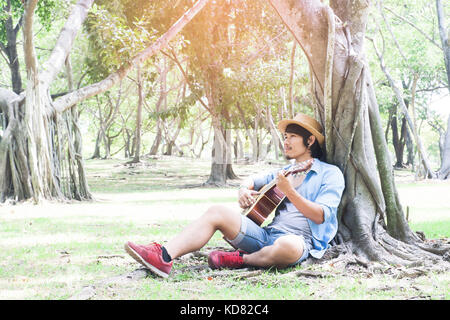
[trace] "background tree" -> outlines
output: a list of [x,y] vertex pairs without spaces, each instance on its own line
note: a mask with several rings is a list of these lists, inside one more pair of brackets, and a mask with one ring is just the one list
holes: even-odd
[[[81,155],[74,152],[65,152],[67,148],[74,150],[74,140],[66,139],[69,135],[64,126],[57,126],[60,115],[85,99],[107,90],[126,76],[133,66],[140,64],[166,45],[197,13],[207,2],[200,0],[160,38],[135,56],[118,70],[99,82],[71,92],[53,101],[49,93],[49,88],[63,66],[73,44],[74,39],[82,24],[93,1],[89,0],[80,0],[74,5],[70,14],[47,61],[40,66],[36,55],[33,30],[33,22],[38,0],[25,2],[23,33],[24,39],[24,58],[27,75],[27,84],[25,92],[19,96],[8,90],[0,89],[0,106],[6,122],[0,143],[0,201],[12,197],[20,200],[32,198],[37,202],[44,198],[50,199],[70,197],[91,198],[83,176],[63,176],[61,164],[66,160],[65,155],[69,154],[69,165],[79,165],[78,169],[71,171],[83,175]],[[66,183],[60,183],[66,179]]]
[[[10,70],[12,89],[18,95],[22,90],[22,80],[20,68],[20,58],[17,49],[17,40],[23,24],[24,10],[23,1],[15,0],[2,0],[0,3],[0,8],[2,8],[0,16],[0,49],[3,53]],[[59,1],[51,0],[43,0],[38,2],[36,12],[40,19],[39,20],[43,28],[49,30],[50,26],[58,11],[64,11],[63,7]]]
[[[440,40],[441,40],[445,64],[447,79],[447,87],[450,93],[450,48],[449,37],[450,29],[446,25],[444,8],[441,0],[436,0],[436,9],[438,20]],[[441,166],[438,175],[441,179],[448,179],[450,176],[450,113],[449,115],[447,123],[447,128],[445,136]]]
[[[436,21],[426,18],[434,15],[434,7],[428,2],[418,1],[405,6],[396,2],[379,0],[371,14],[372,16],[368,38],[372,41],[375,54],[379,60],[380,69],[384,75],[381,79],[381,85],[386,85],[391,88],[394,95],[394,100],[388,103],[400,112],[389,111],[393,135],[392,141],[397,158],[396,166],[401,167],[403,162],[403,149],[408,142],[408,163],[414,163],[413,159],[411,140],[418,150],[419,166],[412,169],[420,173],[424,167],[425,177],[435,177],[433,163],[429,159],[429,152],[423,142],[417,124],[420,114],[429,113],[431,95],[440,88],[445,80],[441,77],[442,59],[438,57],[441,49],[432,39],[437,35]],[[401,119],[402,127],[402,139],[398,137],[396,122],[397,118]],[[417,19],[410,18],[412,14],[421,10],[421,17]],[[432,41],[424,41],[424,35]],[[404,31],[406,29],[411,30],[406,35]],[[407,22],[414,21],[413,27]],[[377,85],[377,91],[381,87]],[[379,101],[383,104],[383,100]]]

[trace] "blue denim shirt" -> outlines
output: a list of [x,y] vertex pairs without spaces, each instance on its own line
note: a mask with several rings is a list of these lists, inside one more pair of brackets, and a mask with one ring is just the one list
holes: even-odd
[[[320,224],[315,223],[309,219],[307,219],[313,236],[312,240],[314,248],[309,252],[312,256],[318,259],[322,257],[326,250],[329,246],[329,242],[333,239],[337,232],[338,227],[337,216],[337,211],[345,185],[343,174],[338,167],[321,161],[314,158],[314,162],[301,185],[296,188],[296,191],[305,198],[319,205],[323,208],[324,216],[324,222]],[[279,169],[266,174],[253,177],[254,185],[254,189],[258,191],[265,185],[269,183],[275,178],[280,169]],[[287,206],[292,204],[286,197],[284,202]],[[287,170],[293,165],[291,164],[281,169]]]

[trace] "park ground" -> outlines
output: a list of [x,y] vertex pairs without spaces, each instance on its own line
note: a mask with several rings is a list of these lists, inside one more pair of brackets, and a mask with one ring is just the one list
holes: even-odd
[[[164,243],[213,204],[224,204],[239,210],[236,199],[239,180],[231,180],[228,187],[211,189],[200,185],[208,179],[210,161],[173,157],[159,157],[134,165],[125,165],[126,161],[119,159],[86,161],[88,180],[95,201],[47,202],[37,205],[30,203],[15,204],[11,202],[0,206],[0,299],[32,299],[40,300],[89,299],[93,300],[108,299],[132,300],[139,299],[277,299],[307,300],[344,299],[373,300],[386,299],[419,299],[448,300],[450,296],[450,272],[425,263],[423,268],[409,268],[376,264],[361,266],[357,261],[343,257],[320,264],[308,264],[282,270],[270,269],[212,270],[207,265],[207,252],[217,248],[231,249],[218,233],[211,240],[201,251],[176,259],[171,276],[167,279],[157,278],[150,274],[123,251],[124,242],[148,243],[154,241]],[[400,198],[412,230],[425,232],[427,239],[440,239],[448,243],[450,236],[450,181],[416,181],[409,170],[395,172]],[[274,164],[261,163],[256,165],[235,164],[233,169],[241,178],[259,171],[272,168]]]

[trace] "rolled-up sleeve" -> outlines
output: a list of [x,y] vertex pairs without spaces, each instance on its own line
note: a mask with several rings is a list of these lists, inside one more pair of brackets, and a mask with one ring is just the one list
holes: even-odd
[[257,175],[253,177],[254,189],[254,190],[258,191],[265,185],[271,182],[275,177],[275,175],[277,171],[275,171],[261,175]]
[[[254,190],[259,191],[261,188],[275,179],[280,169],[269,171],[268,171],[260,175],[256,175],[252,177],[254,184]],[[287,170],[292,165],[289,165],[285,167],[280,170]]]
[[314,202],[318,204],[323,208],[324,214],[324,222],[329,221],[332,215],[337,215],[337,209],[340,203],[342,194],[345,187],[345,181],[342,173],[336,166],[334,169],[327,172],[322,181],[323,182],[318,193],[318,195]]

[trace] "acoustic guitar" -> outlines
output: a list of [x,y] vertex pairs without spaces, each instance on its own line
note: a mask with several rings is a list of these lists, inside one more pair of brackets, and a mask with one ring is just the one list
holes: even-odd
[[[279,206],[286,196],[285,196],[283,192],[278,189],[276,185],[276,178],[269,183],[264,186],[260,189],[259,194],[254,203],[248,208],[243,211],[242,214],[245,215],[253,221],[260,226],[275,209]],[[305,161],[294,165],[290,168],[284,173],[285,177],[294,174],[293,175],[304,172],[310,169],[312,165],[314,160],[312,159]],[[235,250],[239,249],[233,245],[226,237],[223,237],[224,240],[230,244]]]
[[[245,215],[257,224],[261,225],[267,218],[280,204],[284,199],[286,197],[283,192],[278,189],[276,185],[276,178],[267,184],[259,191],[260,193],[253,204],[248,208],[241,213]],[[305,161],[294,165],[290,168],[284,173],[285,177],[286,177],[292,174],[293,175],[304,172],[310,169],[312,165],[314,160],[312,159]]]

